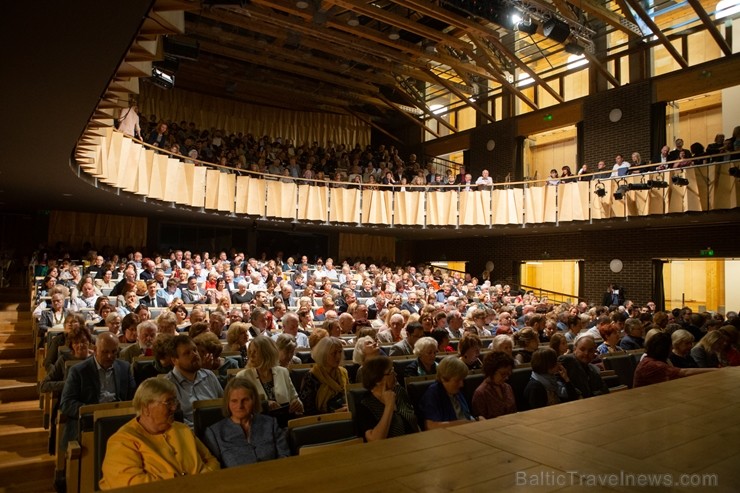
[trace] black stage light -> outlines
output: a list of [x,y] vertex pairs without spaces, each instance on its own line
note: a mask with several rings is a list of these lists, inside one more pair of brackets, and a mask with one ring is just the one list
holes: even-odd
[[729,170],[729,174],[734,177],[736,178],[740,178],[740,167],[739,169],[736,165],[735,167],[731,167]]
[[599,197],[603,197],[607,194],[606,193],[605,185],[599,181],[595,184],[595,188],[594,193]]
[[543,24],[543,32],[546,37],[563,44],[570,35],[570,28],[568,24],[554,17],[551,18]]
[[628,185],[624,184],[618,186],[617,190],[613,193],[613,196],[615,200],[622,200],[629,189]]
[[642,182],[638,183],[632,183],[628,184],[628,190],[648,190],[651,188],[649,184]]
[[585,51],[585,48],[575,43],[572,42],[570,43],[565,44],[564,49],[567,52],[574,55],[579,56],[583,55]]
[[648,180],[647,183],[650,188],[667,188],[668,186],[668,182],[660,180]]
[[538,28],[538,24],[530,20],[528,21],[523,21],[518,24],[518,29],[519,31],[529,35],[532,35],[536,33]]
[[672,180],[673,184],[680,186],[686,186],[689,184],[689,180],[680,176],[676,175],[672,177]]
[[159,69],[155,67],[152,67],[152,75],[150,79],[153,83],[160,87],[164,89],[171,89],[174,88],[175,78],[174,74],[170,74]]

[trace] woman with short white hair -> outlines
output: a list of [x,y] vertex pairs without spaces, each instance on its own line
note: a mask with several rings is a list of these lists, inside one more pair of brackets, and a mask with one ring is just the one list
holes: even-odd
[[179,405],[176,388],[169,380],[161,378],[150,378],[141,383],[135,394],[133,401],[136,417],[121,427],[108,441],[106,454],[102,466],[102,478],[99,485],[102,490],[126,487],[189,475],[218,470],[220,466],[218,461],[185,424],[173,420]]
[[438,343],[433,337],[422,337],[414,344],[414,355],[418,358],[405,367],[404,376],[419,376],[436,374],[437,370],[436,356],[438,349]]

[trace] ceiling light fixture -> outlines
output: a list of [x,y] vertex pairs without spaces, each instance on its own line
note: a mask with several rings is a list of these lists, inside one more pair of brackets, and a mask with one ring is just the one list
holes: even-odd
[[359,26],[360,22],[359,23],[359,18],[354,12],[350,12],[349,16],[347,20],[347,25],[352,26],[350,27],[355,27]]
[[392,28],[388,33],[387,35],[388,39],[395,41],[399,40],[400,38],[400,33],[398,29],[396,28]]

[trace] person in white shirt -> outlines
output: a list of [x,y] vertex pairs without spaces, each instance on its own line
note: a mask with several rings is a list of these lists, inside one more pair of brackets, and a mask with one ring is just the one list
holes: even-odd
[[628,172],[630,166],[630,162],[625,162],[621,154],[617,154],[615,157],[615,163],[612,169],[611,177],[616,177],[625,176]]
[[492,179],[489,175],[489,171],[487,169],[483,169],[480,177],[478,177],[475,183],[478,185],[489,186],[493,184]]

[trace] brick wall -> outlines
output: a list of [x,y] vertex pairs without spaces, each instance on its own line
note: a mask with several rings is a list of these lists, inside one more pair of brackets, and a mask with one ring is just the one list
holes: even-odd
[[[540,234],[534,231],[529,235],[502,237],[415,241],[401,242],[398,258],[407,258],[415,262],[438,260],[468,260],[468,271],[479,277],[489,259],[495,263],[493,279],[505,282],[515,282],[518,277],[518,265],[523,260],[553,260],[584,259],[584,296],[591,301],[599,302],[608,283],[615,282],[625,288],[628,298],[640,304],[652,299],[652,260],[656,258],[681,258],[698,257],[700,250],[711,246],[719,257],[740,257],[740,243],[736,238],[738,222],[722,226],[701,226],[664,229],[647,229],[637,227],[633,229],[596,231],[560,234]],[[611,273],[609,263],[614,257],[623,261],[623,270],[617,274]]]
[[[597,161],[604,159],[609,169],[614,163],[614,156],[619,152],[629,161],[632,152],[638,151],[644,160],[651,159],[651,86],[649,80],[635,84],[631,84],[585,98],[583,108],[584,161],[591,169],[595,169]],[[618,122],[610,122],[609,115],[613,109],[620,109],[623,115]]]
[[[483,169],[488,169],[494,182],[504,182],[507,174],[511,173],[513,181],[514,175],[516,145],[515,126],[509,121],[501,121],[473,129],[471,136],[469,159],[469,171],[472,175],[474,180],[480,175]],[[486,144],[491,139],[495,140],[495,148],[491,151],[487,151]]]

